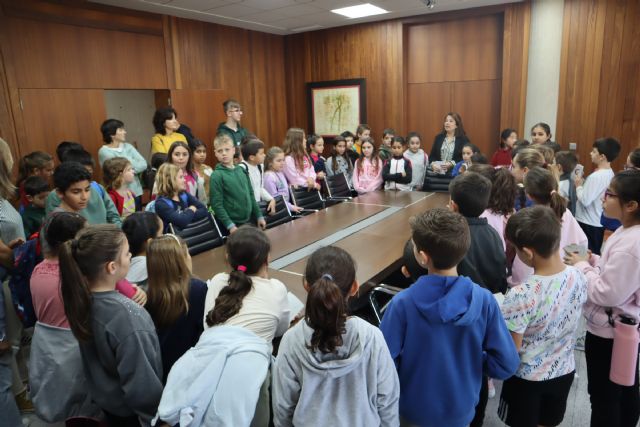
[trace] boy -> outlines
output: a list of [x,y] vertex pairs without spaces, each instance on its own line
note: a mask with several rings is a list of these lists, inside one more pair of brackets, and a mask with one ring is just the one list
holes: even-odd
[[575,215],[577,198],[575,184],[573,179],[576,168],[578,164],[578,160],[574,152],[568,151],[560,151],[555,154],[555,160],[560,173],[559,188],[559,192],[568,202],[568,208],[573,215]]
[[575,373],[574,347],[576,343],[575,335],[583,305],[587,299],[587,282],[584,274],[574,267],[565,265],[559,253],[561,223],[550,207],[535,206],[521,210],[509,218],[505,232],[506,239],[516,248],[517,256],[527,265],[534,268],[534,274],[523,283],[510,289],[506,295],[501,310],[519,353],[521,361],[515,376],[505,381],[503,385],[498,412],[501,419],[509,426],[532,425],[556,426],[561,423],[565,412],[567,399]]
[[383,137],[379,152],[379,156],[383,161],[388,160],[391,156],[391,146],[393,141],[395,137],[395,132],[392,128],[387,128],[383,130]]
[[26,197],[29,203],[22,213],[22,218],[26,236],[28,237],[39,230],[45,215],[45,209],[46,201],[50,191],[50,187],[47,181],[43,178],[39,176],[32,176],[25,180],[24,186]]
[[590,155],[592,163],[596,166],[596,170],[585,180],[581,175],[574,178],[577,200],[575,218],[587,236],[589,249],[594,253],[599,255],[604,235],[604,228],[601,224],[601,217],[603,209],[601,200],[614,175],[610,163],[616,159],[620,151],[620,144],[615,138],[602,138],[595,141]]
[[345,131],[340,134],[345,140],[346,148],[346,152],[350,159],[352,164],[355,164],[355,161],[359,158],[359,154],[357,152],[354,147],[354,143],[355,137],[353,133],[349,131]]
[[460,427],[469,425],[474,415],[474,409],[480,392],[483,373],[495,378],[506,379],[514,373],[519,363],[518,355],[501,315],[497,302],[490,292],[476,285],[469,279],[458,275],[456,266],[463,258],[470,244],[469,226],[461,215],[442,208],[435,208],[410,219],[415,258],[420,266],[428,269],[429,274],[421,277],[409,288],[396,295],[389,304],[380,326],[396,365],[401,385],[400,414],[402,420],[412,425]]
[[357,129],[355,138],[354,143],[352,148],[359,156],[362,155],[361,144],[362,146],[362,139],[370,137],[370,127],[366,124],[360,124]]
[[390,190],[411,191],[412,189],[410,185],[412,178],[412,163],[403,155],[404,149],[404,139],[401,137],[394,137],[390,150],[391,158],[384,161],[382,176],[385,183],[384,190]]
[[253,219],[261,229],[266,228],[266,223],[262,215],[255,198],[249,176],[242,168],[234,165],[235,145],[229,134],[219,133],[214,140],[214,150],[218,163],[210,178],[210,204],[220,225],[222,225],[224,234],[234,233],[240,225],[247,223]]
[[249,174],[254,196],[257,202],[264,201],[268,203],[267,212],[275,213],[275,200],[263,186],[263,165],[265,157],[264,147],[264,143],[256,138],[242,143],[240,147],[243,160],[238,166],[244,169]]
[[243,139],[248,133],[247,129],[241,127],[240,123],[243,113],[242,108],[238,101],[232,99],[228,99],[223,102],[223,109],[227,118],[225,122],[220,123],[217,130],[217,133],[223,133],[228,135],[233,141],[235,146],[240,146]]

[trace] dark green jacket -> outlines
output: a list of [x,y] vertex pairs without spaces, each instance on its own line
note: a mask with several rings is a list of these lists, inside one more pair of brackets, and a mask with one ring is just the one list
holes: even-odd
[[244,128],[238,125],[238,129],[239,130],[235,131],[227,126],[225,121],[219,124],[217,129],[217,133],[225,133],[229,135],[234,142],[235,145],[238,146],[242,143],[242,138],[246,136],[249,132]]
[[25,234],[27,238],[31,235],[37,231],[39,231],[45,216],[45,209],[36,207],[30,204],[23,210],[22,217],[24,228]]
[[215,213],[216,218],[228,229],[247,223],[251,221],[255,222],[263,217],[258,205],[254,197],[253,191],[248,173],[242,168],[238,167],[230,168],[226,167],[218,163],[210,178],[210,203]]

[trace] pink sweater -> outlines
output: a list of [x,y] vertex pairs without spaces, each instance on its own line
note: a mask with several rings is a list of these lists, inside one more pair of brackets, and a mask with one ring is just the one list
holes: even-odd
[[[569,210],[567,209],[563,215],[562,219],[561,234],[559,249],[560,255],[564,256],[564,249],[567,245],[576,244],[587,247],[588,243],[587,237]],[[529,276],[533,274],[533,269],[527,266],[516,256],[513,263],[512,270],[512,274],[508,279],[508,285],[512,287],[523,283]]]
[[70,328],[65,312],[60,287],[60,272],[58,260],[53,260],[45,259],[34,268],[30,281],[30,287],[34,309],[38,321],[47,325],[63,328]]
[[601,256],[593,255],[589,261],[580,262],[574,265],[586,275],[588,283],[588,300],[584,307],[583,312],[587,322],[587,331],[604,338],[613,338],[613,330],[608,323],[608,317],[604,310],[608,307],[612,307],[614,319],[621,313],[640,321],[640,225],[628,228],[620,227],[607,239]]
[[[380,189],[383,182],[382,173],[383,166],[382,161],[378,159],[378,167],[375,171],[374,166],[369,159],[361,158],[355,162],[353,173],[353,188],[360,194],[366,193]],[[362,171],[359,170],[359,162],[363,162],[362,167]]]
[[291,185],[303,187],[308,187],[308,178],[312,178],[315,183],[316,175],[312,163],[308,157],[304,157],[303,162],[303,170],[301,171],[296,168],[295,161],[291,155],[287,155],[285,158],[285,163],[283,172],[286,177],[289,184]]
[[506,253],[506,244],[504,234],[505,229],[508,218],[503,215],[494,212],[488,209],[486,209],[480,216],[480,218],[486,218],[489,225],[497,231],[503,244],[503,248]]

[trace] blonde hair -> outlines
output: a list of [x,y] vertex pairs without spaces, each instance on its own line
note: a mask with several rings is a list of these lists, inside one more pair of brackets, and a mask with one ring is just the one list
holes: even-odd
[[541,153],[547,165],[551,165],[555,163],[555,151],[550,146],[541,144],[535,144],[531,146],[531,148]]
[[159,328],[171,325],[183,314],[187,313],[189,309],[189,285],[191,277],[191,272],[187,262],[188,248],[184,241],[175,235],[164,235],[150,241],[147,250],[148,292],[147,308],[155,324]]
[[226,144],[229,144],[233,146],[235,145],[234,142],[228,134],[224,133],[218,133],[214,139],[214,149],[217,149],[221,147]]
[[172,198],[177,192],[177,177],[180,171],[179,167],[170,163],[164,163],[159,167],[155,180],[157,195]]
[[0,198],[8,200],[12,199],[15,195],[16,188],[11,180],[13,164],[13,159],[10,148],[6,141],[0,137]]
[[532,148],[525,148],[517,152],[513,160],[521,169],[528,168],[528,170],[538,167],[549,170],[555,179],[559,182],[559,171],[552,165],[555,160],[555,156],[553,156],[553,151],[551,148],[552,160],[550,164],[545,157],[545,150],[531,147]]
[[123,173],[127,167],[131,165],[130,161],[123,157],[115,157],[105,161],[103,165],[103,179],[105,186],[108,190],[116,190],[122,186],[123,180]]

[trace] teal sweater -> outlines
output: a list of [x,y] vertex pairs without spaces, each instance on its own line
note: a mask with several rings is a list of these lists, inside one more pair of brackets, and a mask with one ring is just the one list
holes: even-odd
[[[122,221],[112,200],[104,188],[100,185],[96,183],[91,185],[91,195],[87,207],[78,213],[86,218],[89,224],[99,224],[110,223],[115,224],[121,227]],[[51,191],[47,199],[46,206],[46,215],[50,213],[61,204],[61,201],[56,192],[57,191]],[[102,190],[101,194],[97,189],[98,187]]]
[[250,222],[251,220],[256,221],[263,217],[258,205],[255,200],[248,173],[239,167],[229,168],[218,163],[210,178],[210,203],[215,213],[216,218],[228,229]]

